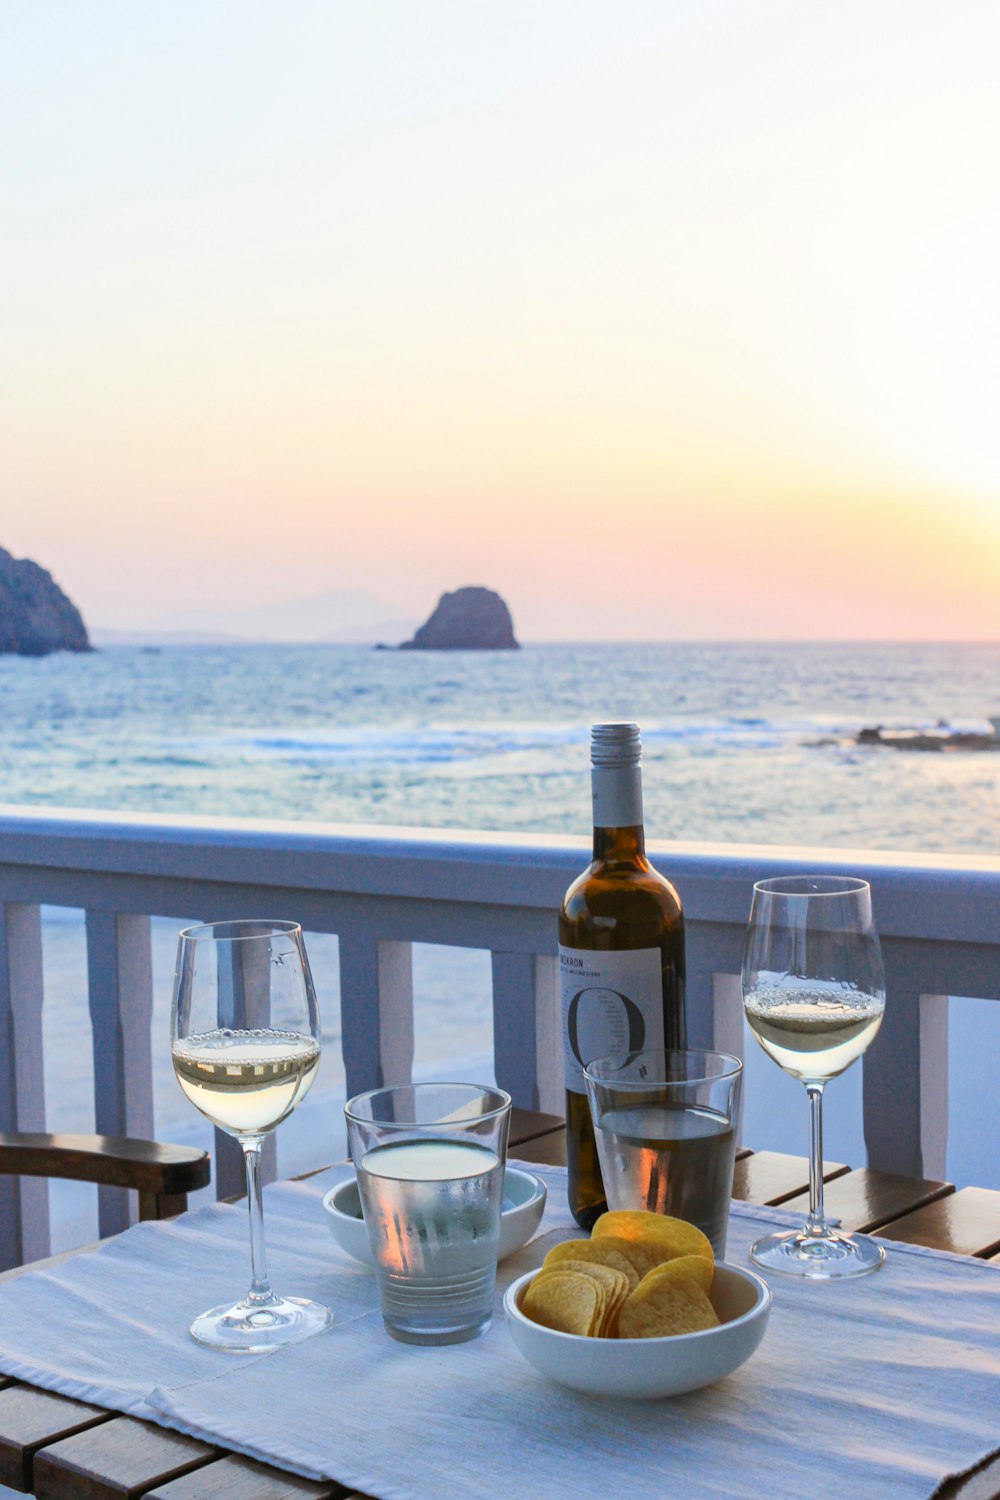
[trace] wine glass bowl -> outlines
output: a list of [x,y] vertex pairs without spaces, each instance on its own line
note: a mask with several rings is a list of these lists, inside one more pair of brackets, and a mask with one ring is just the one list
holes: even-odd
[[295,922],[228,921],[210,923],[184,930],[179,937],[171,1017],[172,1059],[178,1083],[188,1100],[220,1130],[238,1139],[244,1151],[250,1220],[252,1284],[243,1301],[211,1309],[193,1321],[190,1334],[199,1342],[233,1352],[261,1353],[304,1338],[330,1325],[330,1312],[319,1303],[276,1296],[268,1282],[263,1231],[260,1165],[261,1142],[302,1102],[317,1074],[321,1052],[318,1006],[301,929]]
[[799,875],[761,881],[755,885],[742,971],[742,990],[746,1020],[761,1046],[779,1066],[806,1086],[810,1116],[810,1211],[803,1230],[772,1234],[754,1244],[751,1258],[764,1269],[819,1278],[855,1276],[877,1268],[884,1260],[884,1250],[867,1237],[840,1233],[825,1220],[823,1205],[822,1149],[822,1100],[824,1087],[862,1055],[879,1029],[885,1009],[884,971],[868,882],[850,877]]

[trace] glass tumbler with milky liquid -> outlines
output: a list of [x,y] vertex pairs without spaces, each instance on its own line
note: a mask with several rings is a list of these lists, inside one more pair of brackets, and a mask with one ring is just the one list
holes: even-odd
[[742,1065],[738,1058],[710,1051],[653,1049],[594,1060],[584,1071],[608,1208],[614,1210],[643,1210],[666,1214],[694,1223],[710,1239],[716,1259],[724,1260],[734,1167]]
[[823,1196],[822,1102],[825,1085],[863,1054],[880,1027],[885,1007],[884,971],[868,882],[850,877],[799,875],[761,881],[755,885],[742,971],[742,990],[746,1019],[762,1048],[782,1069],[805,1084],[809,1102],[810,1142],[810,1211],[803,1229],[773,1233],[756,1242],[751,1257],[763,1269],[817,1279],[851,1278],[878,1268],[885,1260],[885,1250],[864,1235],[842,1233],[825,1220]]
[[494,1295],[511,1099],[499,1089],[456,1083],[425,1083],[374,1090],[351,1099],[344,1109],[386,1332],[400,1342],[424,1345],[454,1344],[475,1338],[490,1326]]
[[239,1140],[244,1152],[250,1225],[252,1283],[243,1301],[214,1308],[196,1318],[189,1329],[197,1342],[233,1353],[262,1353],[301,1340],[328,1327],[332,1318],[326,1306],[305,1299],[277,1296],[268,1280],[264,1237],[260,1159],[262,1141],[302,1102],[316,1077],[320,1056],[319,1010],[300,926],[293,922],[225,921],[195,926],[180,933],[171,1013],[172,1057],[176,1078],[185,1095],[215,1126]]

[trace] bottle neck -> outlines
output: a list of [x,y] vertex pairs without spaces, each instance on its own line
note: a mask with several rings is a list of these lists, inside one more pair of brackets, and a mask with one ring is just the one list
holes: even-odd
[[594,860],[634,863],[645,859],[643,824],[641,773],[638,764],[625,767],[593,766],[592,771],[594,845]]
[[595,826],[593,832],[593,858],[595,863],[614,864],[631,864],[642,865],[646,863],[644,834],[642,823],[617,827],[607,827]]

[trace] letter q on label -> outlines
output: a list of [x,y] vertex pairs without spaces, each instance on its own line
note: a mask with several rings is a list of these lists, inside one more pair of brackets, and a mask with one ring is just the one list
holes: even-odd
[[584,996],[593,993],[610,995],[620,1002],[623,1008],[628,1030],[627,1050],[631,1052],[641,1050],[645,1043],[646,1031],[645,1019],[640,1009],[628,996],[605,986],[589,986],[578,991],[572,996],[567,1011],[567,1031],[570,1050],[582,1068],[594,1059],[589,1057],[585,1059],[581,1054],[579,1046],[578,1021],[579,1005]]

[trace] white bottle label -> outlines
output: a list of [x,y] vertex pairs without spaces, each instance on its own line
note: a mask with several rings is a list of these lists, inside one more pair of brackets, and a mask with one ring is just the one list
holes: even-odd
[[594,952],[559,946],[559,965],[563,1024],[565,1088],[584,1095],[583,1066],[599,1057],[646,1048],[665,1047],[663,1004],[662,956],[659,948],[606,952]]
[[641,768],[637,765],[632,767],[593,767],[591,773],[593,813],[593,827],[598,828],[634,827],[643,823]]

